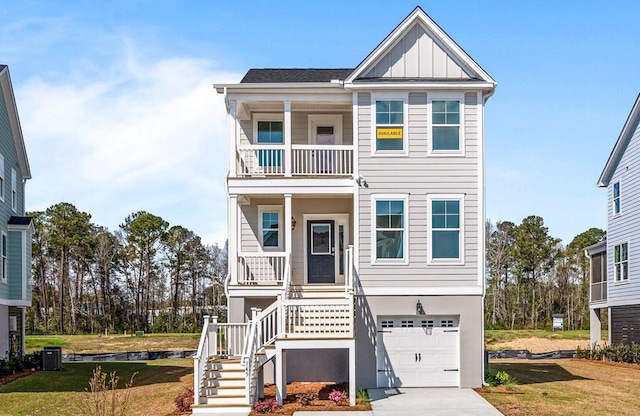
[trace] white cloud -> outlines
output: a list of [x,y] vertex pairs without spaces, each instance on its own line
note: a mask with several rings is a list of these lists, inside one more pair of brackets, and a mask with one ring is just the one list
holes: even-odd
[[27,210],[40,210],[61,201],[73,203],[79,209],[90,213],[96,223],[114,229],[133,211],[144,210],[161,216],[174,225],[181,225],[191,229],[209,243],[224,244],[226,237],[226,201],[223,179],[227,169],[226,114],[222,97],[212,87],[213,83],[237,82],[241,75],[216,71],[214,62],[186,57],[172,57],[153,61],[140,56],[129,43],[122,57],[108,65],[89,64],[93,75],[76,68],[66,79],[53,81],[40,77],[31,78],[23,85],[15,86],[21,120],[33,175],[28,187]]

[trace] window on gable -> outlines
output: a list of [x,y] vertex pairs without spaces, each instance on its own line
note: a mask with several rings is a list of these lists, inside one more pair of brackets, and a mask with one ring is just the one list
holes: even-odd
[[282,210],[280,206],[259,206],[259,216],[260,242],[263,250],[270,251],[277,250],[282,247]]
[[428,197],[428,201],[430,212],[430,218],[428,223],[429,233],[431,240],[429,255],[429,261],[444,263],[453,261],[457,263],[463,262],[463,254],[462,250],[463,244],[463,196],[451,195],[433,195]]
[[4,158],[1,154],[0,157],[0,200],[4,202],[5,196],[5,175],[4,162]]
[[446,101],[432,101],[431,105],[432,111],[432,145],[434,151],[458,151],[461,149],[460,136],[460,101]]
[[622,243],[614,246],[614,269],[615,281],[618,282],[628,281],[629,277],[628,245],[628,243]]
[[613,185],[613,215],[615,215],[620,214],[621,210],[620,189],[620,182],[615,182]]
[[375,260],[396,259],[405,259],[405,243],[406,234],[405,229],[406,225],[405,212],[405,199],[375,199],[375,234],[376,238],[375,255]]
[[14,212],[17,211],[17,177],[16,172],[13,168],[12,171],[12,175],[11,179],[12,193],[11,197],[12,199],[12,209]]
[[405,146],[404,141],[404,101],[400,100],[377,100],[375,103],[376,119],[376,151],[403,151]]
[[1,278],[3,282],[7,282],[7,235],[3,232],[2,231],[1,238],[1,245],[2,261]]

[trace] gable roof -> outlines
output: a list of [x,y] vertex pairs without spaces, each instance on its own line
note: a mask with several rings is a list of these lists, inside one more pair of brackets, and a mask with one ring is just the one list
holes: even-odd
[[[355,69],[345,81],[345,83],[350,83],[367,78],[367,74],[379,63],[381,59],[391,52],[394,47],[417,25],[421,27],[431,39],[433,39],[448,57],[461,67],[466,76],[460,78],[468,78],[474,80],[480,80],[492,84],[495,88],[496,83],[453,39],[424,12],[420,6],[417,6]],[[432,78],[429,80],[436,80]]]
[[283,83],[290,82],[294,83],[305,82],[330,82],[333,80],[339,80],[343,81],[354,70],[352,69],[250,69],[239,83]]
[[0,65],[0,87],[3,93],[6,109],[8,115],[10,127],[21,173],[23,179],[31,179],[31,174],[19,118],[9,71],[8,65]]
[[606,187],[608,186],[617,167],[622,157],[638,126],[638,122],[640,118],[640,94],[639,94],[616,142],[608,159],[601,174],[597,184],[598,187]]

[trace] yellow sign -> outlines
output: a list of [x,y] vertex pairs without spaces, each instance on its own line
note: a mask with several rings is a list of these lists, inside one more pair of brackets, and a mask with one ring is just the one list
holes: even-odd
[[378,127],[376,132],[377,134],[377,139],[403,139],[403,127]]

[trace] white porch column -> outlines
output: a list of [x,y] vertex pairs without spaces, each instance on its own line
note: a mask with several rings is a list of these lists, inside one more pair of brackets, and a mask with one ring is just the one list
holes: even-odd
[[350,341],[349,354],[349,400],[350,406],[356,406],[356,371],[355,348],[355,340]]
[[238,195],[229,195],[228,220],[228,228],[229,232],[228,239],[228,271],[231,277],[229,282],[232,284],[237,284],[238,282],[237,268],[238,248],[239,243],[238,240],[238,229],[240,226],[238,219]]
[[228,131],[229,153],[229,177],[237,177],[236,166],[237,168],[236,159],[236,155],[238,143],[237,125],[236,112],[236,101],[229,101],[228,118]]
[[275,364],[276,370],[276,399],[279,405],[283,405],[283,400],[287,397],[286,388],[286,383],[287,379],[286,372],[286,351],[278,347],[276,342],[276,360]]
[[285,177],[292,177],[292,146],[291,123],[291,101],[284,101],[284,121],[283,125],[284,133],[284,138],[285,152],[284,157]]
[[602,337],[601,330],[602,327],[601,322],[601,313],[600,309],[590,309],[590,343],[592,347],[595,344],[599,346],[601,345],[601,341]]
[[284,235],[285,239],[284,244],[284,249],[285,253],[292,253],[292,245],[291,241],[292,237],[292,194],[284,194],[284,225],[285,229]]

